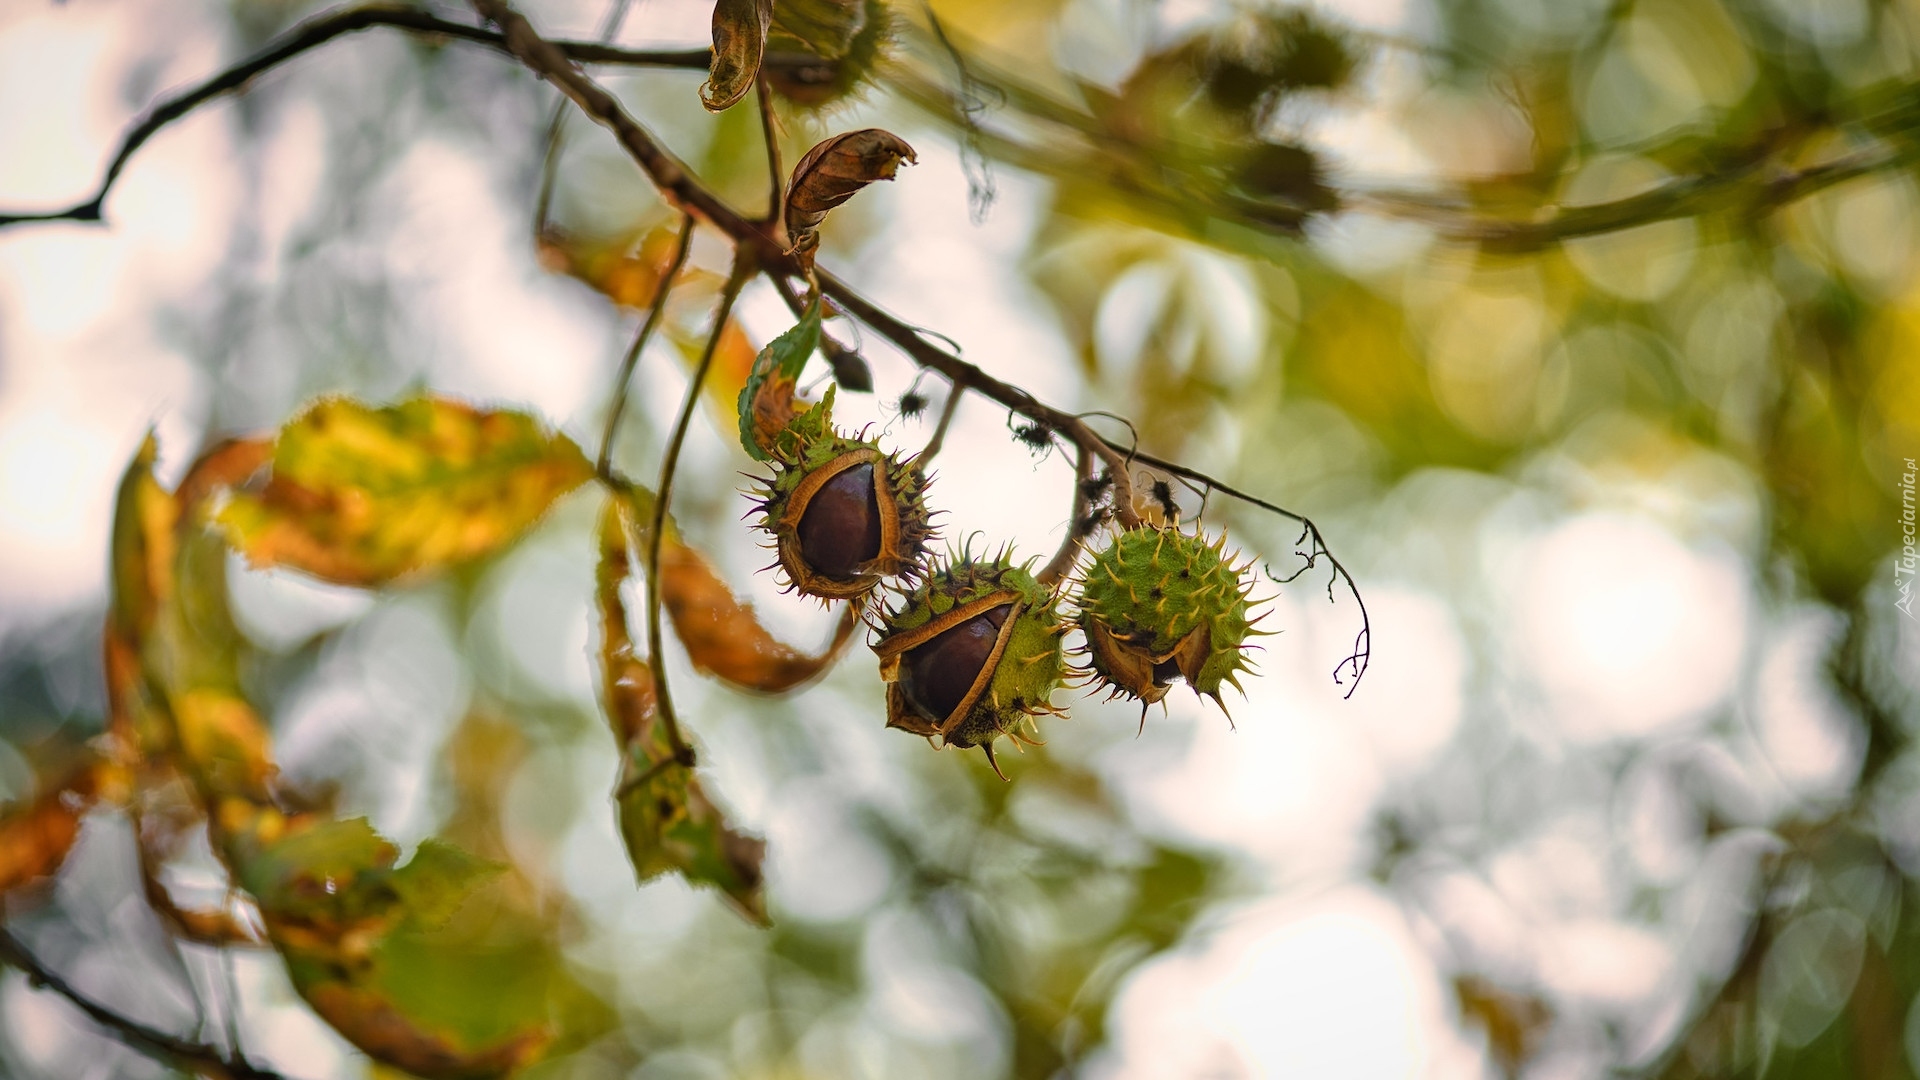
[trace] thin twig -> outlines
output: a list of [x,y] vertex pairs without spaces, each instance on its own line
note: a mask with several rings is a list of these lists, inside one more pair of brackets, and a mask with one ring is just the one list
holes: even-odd
[[1099,457],[1115,477],[1114,505],[1117,518],[1128,528],[1140,523],[1132,501],[1132,486],[1123,457],[1088,427],[1079,417],[1042,403],[1029,392],[988,375],[978,367],[931,344],[914,329],[853,290],[851,286],[822,267],[816,272],[823,291],[844,309],[902,349],[916,364],[938,371],[949,379],[956,393],[970,390],[1060,432],[1074,443]]
[[[559,151],[569,102],[562,96],[555,103],[545,138],[541,182],[536,201],[534,235],[537,240],[544,235],[548,224],[552,193],[556,182]],[[601,44],[609,44],[624,23],[631,5],[631,0],[614,0],[607,13],[596,37]]]
[[923,470],[939,452],[964,394],[962,388],[956,385],[951,386],[934,430],[930,437],[915,459]]
[[783,218],[784,202],[784,179],[778,142],[778,122],[773,111],[771,85],[763,73],[756,77],[757,98],[770,176],[769,206],[765,220],[775,237],[784,236]]
[[[1283,579],[1268,572],[1269,578],[1278,584],[1290,583],[1317,565],[1320,558],[1326,559],[1333,573],[1328,582],[1329,601],[1334,602],[1332,584],[1343,579],[1360,610],[1362,626],[1355,639],[1353,651],[1333,669],[1335,682],[1348,686],[1346,697],[1350,697],[1367,669],[1370,659],[1370,618],[1357,583],[1351,574],[1326,545],[1317,525],[1307,517],[1225,483],[1195,469],[1127,447],[1123,448],[1116,442],[1102,439],[1116,451],[1125,449],[1130,460],[1156,470],[1192,481],[1208,489],[1302,524],[1302,535],[1294,548],[1307,561],[1299,570]],[[1341,670],[1351,670],[1353,681],[1348,685],[1340,676]],[[1298,551],[1300,543],[1308,539],[1313,541],[1306,552]]]
[[[103,220],[103,203],[132,155],[158,131],[211,99],[245,88],[252,79],[284,62],[343,35],[380,26],[505,49],[504,36],[480,27],[445,20],[414,7],[373,3],[322,15],[302,23],[269,48],[185,91],[158,102],[126,131],[93,196],[63,210],[0,214],[0,227],[22,223],[59,221],[96,222]],[[708,49],[645,52],[585,43],[565,42],[554,45],[563,57],[575,61],[705,69],[708,64]]]
[[1086,534],[1082,529],[1092,511],[1093,499],[1090,482],[1095,472],[1095,457],[1087,447],[1077,447],[1077,457],[1075,475],[1075,492],[1071,507],[1066,536],[1052,558],[1036,577],[1042,585],[1052,586],[1065,577],[1078,557]]
[[687,385],[685,396],[664,454],[652,512],[646,564],[649,661],[655,683],[658,708],[674,758],[691,767],[694,753],[681,732],[671,700],[664,661],[665,653],[661,622],[661,587],[659,568],[674,475],[692,413],[697,406],[703,385],[730,318],[732,307],[745,283],[757,272],[748,247],[736,249],[734,264],[720,298],[712,328],[700,360]]
[[253,1065],[238,1055],[230,1057],[214,1046],[185,1040],[139,1023],[88,997],[56,973],[45,967],[9,930],[0,927],[0,961],[23,970],[34,985],[47,988],[62,996],[125,1046],[174,1067],[219,1080],[287,1080],[282,1074]]
[[576,104],[590,118],[610,131],[668,200],[714,225],[741,246],[752,248],[757,259],[770,266],[787,262],[782,247],[757,224],[749,221],[693,176],[690,169],[627,111],[614,96],[582,72],[567,51],[540,36],[528,20],[503,0],[470,0],[475,11],[501,28],[506,49],[531,71],[545,78]]
[[604,479],[610,477],[611,458],[618,425],[627,402],[633,373],[642,352],[661,319],[671,290],[688,257],[695,224],[691,215],[685,215],[675,251],[668,267],[659,281],[647,315],[622,361],[616,384],[615,396],[605,425],[595,472]]

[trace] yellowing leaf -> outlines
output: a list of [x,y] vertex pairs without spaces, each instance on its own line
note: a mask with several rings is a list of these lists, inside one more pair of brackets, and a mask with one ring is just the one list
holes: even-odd
[[203,791],[210,795],[235,798],[262,805],[270,802],[268,787],[277,770],[271,759],[269,736],[253,708],[241,698],[217,689],[194,689],[173,699],[172,710],[182,755]]
[[644,235],[635,250],[635,233],[630,232],[605,239],[579,237],[551,228],[538,239],[540,261],[547,269],[574,277],[622,307],[644,309],[651,303],[674,259],[678,238],[676,230],[656,227]]
[[805,654],[775,639],[756,619],[752,606],[741,602],[697,551],[669,536],[663,543],[660,570],[662,602],[696,669],[746,689],[769,693],[786,692],[818,676],[842,654],[859,622],[852,604],[846,606],[830,646],[817,656]]
[[447,841],[430,838],[421,842],[413,857],[392,875],[390,884],[412,925],[423,928],[433,928],[443,925],[477,886],[505,871],[505,864],[478,857]]
[[635,655],[627,626],[627,611],[619,589],[631,573],[627,530],[617,504],[609,504],[601,523],[601,557],[596,577],[602,634],[600,655],[605,705],[612,728],[622,744],[624,773],[618,798],[620,831],[639,882],[669,871],[681,871],[689,880],[716,885],[743,916],[760,925],[767,922],[763,884],[764,842],[732,830],[707,797],[690,769],[674,760],[673,748],[659,719],[656,687],[647,662]]
[[224,440],[203,452],[190,468],[174,493],[181,516],[189,518],[219,489],[237,487],[270,462],[273,451],[273,441],[263,438],[238,438]]
[[376,587],[410,574],[482,557],[510,543],[543,515],[554,500],[591,476],[591,465],[570,438],[546,431],[531,415],[508,411],[483,411],[449,399],[423,396],[379,409],[338,397],[317,402],[282,429],[275,447],[271,477],[260,494],[237,493],[218,516],[237,546],[255,566],[289,566],[337,583]]
[[117,493],[112,539],[111,577],[113,600],[110,614],[114,625],[128,640],[137,642],[150,630],[159,606],[171,598],[173,591],[174,530],[178,515],[175,500],[153,478],[152,467],[157,454],[157,441],[150,431],[122,476]]

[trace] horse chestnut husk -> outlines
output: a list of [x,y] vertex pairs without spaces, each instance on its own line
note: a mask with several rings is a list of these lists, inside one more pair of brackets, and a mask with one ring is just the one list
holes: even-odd
[[1236,566],[1225,551],[1224,537],[1212,540],[1171,527],[1142,526],[1120,532],[1082,571],[1076,597],[1076,622],[1086,640],[1082,672],[1115,695],[1141,699],[1143,706],[1162,700],[1176,677],[1219,704],[1222,683],[1239,688],[1238,674],[1251,668],[1243,654],[1251,634],[1248,565]]
[[758,494],[759,526],[772,536],[779,566],[792,590],[824,599],[864,598],[884,578],[915,574],[932,531],[923,495],[926,482],[916,462],[882,452],[875,441],[847,438],[831,426],[832,386],[820,403],[794,416],[774,438],[768,453],[775,471]]
[[1065,676],[1064,631],[1053,592],[1035,580],[1026,567],[1013,565],[1004,549],[996,558],[977,560],[962,552],[935,564],[919,586],[901,593],[882,617],[881,635],[874,645],[888,689],[888,725],[962,748],[980,746],[998,774],[992,743],[1003,735],[1029,744],[1033,716],[1058,712],[1049,700]]

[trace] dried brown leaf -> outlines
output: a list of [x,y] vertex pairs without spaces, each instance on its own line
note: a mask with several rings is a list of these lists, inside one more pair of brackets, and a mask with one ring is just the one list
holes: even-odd
[[871,128],[838,134],[814,146],[796,165],[789,185],[784,220],[793,251],[808,252],[818,245],[817,230],[827,213],[849,200],[857,191],[877,180],[892,180],[902,160],[913,165],[918,158],[909,144],[886,130]]
[[49,785],[35,799],[0,816],[0,893],[7,892],[51,875],[62,865],[79,831],[81,818],[94,801],[100,764],[94,757],[72,768],[57,782]]
[[858,620],[851,603],[846,606],[830,645],[818,655],[805,654],[777,640],[759,622],[751,605],[740,601],[699,552],[670,538],[662,546],[660,570],[662,601],[696,669],[743,688],[768,693],[784,693],[817,677],[837,659],[851,640]]
[[773,13],[774,0],[717,0],[712,15],[712,55],[709,81],[700,90],[702,102],[709,111],[722,111],[739,101],[751,88],[760,70]]

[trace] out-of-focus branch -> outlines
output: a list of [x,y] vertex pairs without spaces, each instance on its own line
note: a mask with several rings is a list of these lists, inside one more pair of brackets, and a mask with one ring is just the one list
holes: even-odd
[[778,143],[778,121],[773,111],[771,85],[763,73],[756,78],[757,102],[760,116],[770,178],[769,208],[766,217],[767,223],[777,236],[784,235],[781,218],[784,207],[784,177]]
[[472,0],[473,10],[502,29],[505,49],[526,67],[549,81],[594,121],[609,130],[670,202],[714,225],[740,245],[750,247],[764,264],[785,263],[779,243],[758,225],[747,220],[694,177],[690,169],[670,152],[605,89],[584,74],[567,51],[540,36],[528,20],[503,0]]
[[287,1080],[282,1074],[252,1065],[236,1055],[231,1057],[214,1046],[181,1039],[137,1022],[88,997],[56,973],[45,967],[10,931],[0,927],[0,961],[22,970],[34,985],[50,989],[74,1005],[123,1045],[171,1066],[216,1080]]
[[1804,169],[1768,172],[1766,160],[1744,163],[1710,173],[1679,177],[1636,195],[1592,205],[1556,208],[1537,220],[1504,220],[1446,201],[1408,192],[1349,192],[1348,205],[1384,216],[1413,220],[1432,226],[1443,238],[1506,253],[1525,253],[1568,240],[1626,230],[1653,223],[1722,212],[1759,216],[1848,181],[1912,165],[1920,156],[1920,151],[1874,148]]
[[[1836,130],[1859,130],[1883,143],[1810,167],[1789,166],[1786,153],[1806,143],[1803,137],[1783,141],[1779,131],[1763,132],[1746,143],[1719,147],[1711,170],[1679,176],[1636,195],[1585,206],[1538,205],[1520,213],[1494,210],[1447,193],[1471,187],[1469,180],[1441,181],[1436,193],[1347,185],[1327,188],[1336,206],[1426,225],[1447,240],[1510,253],[1537,250],[1562,241],[1624,230],[1662,221],[1724,211],[1759,216],[1850,180],[1913,166],[1920,157],[1914,138],[1920,114],[1906,106],[1914,87],[1898,95],[1879,90],[1871,98],[1833,108],[1825,124]],[[1322,208],[1236,194],[1209,183],[1204,172],[1170,174],[1166,150],[1118,129],[1086,106],[1066,101],[1018,76],[971,57],[967,61],[967,81],[984,89],[1020,119],[1029,136],[982,124],[965,97],[904,64],[888,74],[888,87],[938,120],[965,133],[969,147],[1022,169],[1069,182],[1094,172],[1112,190],[1158,220],[1184,226],[1202,215],[1282,236],[1295,236],[1308,216]],[[1543,192],[1559,190],[1554,176],[1528,176],[1517,186]],[[940,32],[939,47],[958,53]]]
[[[305,22],[259,54],[151,107],[125,134],[93,196],[64,210],[0,214],[0,227],[21,223],[54,221],[101,222],[104,202],[131,156],[157,132],[209,100],[244,88],[253,78],[293,58],[344,35],[380,26],[505,49],[504,37],[485,28],[449,21],[417,8],[388,4],[371,4],[323,14]],[[707,49],[648,52],[612,48],[599,44],[566,42],[555,46],[565,57],[578,62],[615,62],[623,64],[705,68],[709,62]]]

